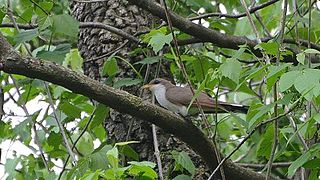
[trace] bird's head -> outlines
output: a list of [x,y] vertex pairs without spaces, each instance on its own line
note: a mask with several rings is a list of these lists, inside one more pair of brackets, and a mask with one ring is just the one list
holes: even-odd
[[164,89],[162,88],[166,89],[169,85],[170,86],[174,85],[169,81],[161,78],[156,78],[152,80],[149,82],[150,83],[145,85],[141,88],[146,89],[148,89],[153,92],[158,89]]

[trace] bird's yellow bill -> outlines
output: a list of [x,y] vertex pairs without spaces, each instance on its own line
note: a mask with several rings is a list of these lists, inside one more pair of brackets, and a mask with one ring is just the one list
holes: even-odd
[[149,84],[147,84],[141,87],[144,89],[148,89],[153,86]]

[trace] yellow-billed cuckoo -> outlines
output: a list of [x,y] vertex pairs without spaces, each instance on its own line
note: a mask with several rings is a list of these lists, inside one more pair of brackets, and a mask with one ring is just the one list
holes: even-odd
[[[155,96],[159,104],[170,111],[178,113],[184,116],[197,112],[197,107],[196,102],[193,102],[190,109],[188,114],[187,109],[193,97],[193,94],[190,87],[181,87],[173,85],[170,81],[161,78],[157,78],[152,80],[149,84],[144,85],[143,88],[149,89]],[[201,92],[197,99],[200,106],[201,106],[205,113],[213,113],[217,112],[219,113],[223,113],[231,111],[232,112],[247,113],[249,107],[245,106],[236,104],[230,104],[223,102],[218,101],[217,104],[214,99],[202,92]]]

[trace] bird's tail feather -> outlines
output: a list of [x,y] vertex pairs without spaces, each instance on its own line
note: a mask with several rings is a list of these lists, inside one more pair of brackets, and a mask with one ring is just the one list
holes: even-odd
[[217,109],[216,107],[215,109],[216,105],[205,106],[203,109],[205,112],[206,113],[226,113],[231,112],[238,113],[242,113],[246,114],[248,111],[249,107],[247,106],[236,104],[230,104],[222,102],[219,102],[217,105]]

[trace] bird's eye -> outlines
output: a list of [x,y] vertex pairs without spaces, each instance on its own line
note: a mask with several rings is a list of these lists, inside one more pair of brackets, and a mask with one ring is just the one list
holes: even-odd
[[160,80],[156,80],[155,79],[154,84],[159,84],[160,82]]

